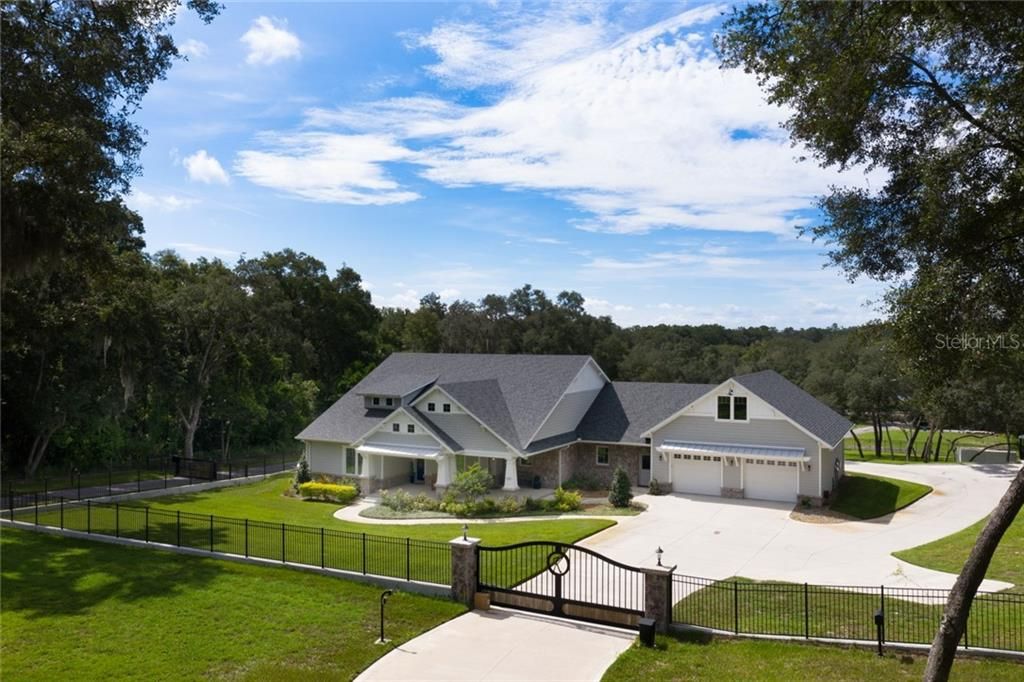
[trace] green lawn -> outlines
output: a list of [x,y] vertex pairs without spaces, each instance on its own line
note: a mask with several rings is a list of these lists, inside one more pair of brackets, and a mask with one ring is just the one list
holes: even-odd
[[[755,680],[789,682],[793,680],[832,680],[841,681],[882,680],[921,680],[926,659],[919,655],[906,662],[900,655],[888,654],[880,658],[871,650],[783,642],[721,639],[709,641],[704,638],[692,637],[659,637],[656,648],[632,647],[624,652],[606,672],[603,678],[606,682],[629,682],[633,680],[689,680],[714,681]],[[1024,675],[1024,665],[1005,661],[958,659],[952,670],[952,680],[1017,681]]]
[[[905,561],[928,568],[951,573],[959,573],[987,519],[985,519],[957,533],[924,545],[894,553],[896,557]],[[1016,586],[1008,591],[1024,594],[1024,516],[1018,514],[1002,539],[993,557],[986,574],[987,578],[1010,582]]]
[[5,529],[0,542],[3,553],[2,627],[0,642],[4,681],[64,679],[79,680],[121,679],[162,680],[243,679],[250,680],[350,679],[390,649],[463,612],[463,607],[451,601],[398,592],[388,601],[387,636],[393,642],[382,646],[373,643],[377,636],[380,588],[288,569],[240,565],[235,563],[49,536],[29,531]]
[[[150,508],[184,511],[290,524],[313,526],[360,533],[446,542],[462,534],[462,521],[422,525],[374,524],[340,521],[332,516],[339,506],[334,503],[303,500],[282,495],[290,481],[290,475],[278,475],[256,483],[195,493],[154,498],[144,501]],[[468,521],[471,535],[482,539],[485,544],[494,545],[510,544],[527,540],[548,540],[571,543],[611,526],[615,522],[599,519],[532,521],[505,523],[483,523]]]
[[[687,596],[673,606],[673,621],[734,633],[738,629],[741,634],[767,634],[801,636],[872,641],[877,637],[872,617],[881,604],[878,591],[862,592],[810,585],[805,596],[804,584],[731,578],[713,583]],[[1013,625],[1024,613],[1024,605],[1016,595],[993,595],[977,598],[973,605],[968,628],[968,642],[972,646],[1024,651],[1024,636]],[[932,641],[944,607],[944,596],[939,593],[928,603],[908,600],[914,593],[901,593],[901,588],[885,588],[885,628],[888,641],[926,644]]]
[[837,499],[829,507],[834,511],[846,514],[859,519],[871,519],[890,514],[915,502],[933,490],[929,486],[904,480],[860,474],[847,473],[839,484]]
[[[890,439],[883,431],[882,444],[882,456],[877,458],[874,454],[874,434],[870,431],[858,434],[864,453],[864,459],[862,460],[855,441],[851,435],[844,440],[844,454],[850,461],[865,461],[892,464],[920,464],[921,460],[915,456],[908,460],[905,455],[906,447],[910,434],[910,430],[896,427],[889,427],[892,447],[890,451]],[[955,462],[957,447],[998,445],[1005,446],[1005,436],[998,434],[978,436],[951,432],[943,434],[939,459],[941,463]],[[915,451],[919,453],[927,437],[927,431],[921,431],[915,442]],[[1015,442],[1010,444],[1016,449]]]

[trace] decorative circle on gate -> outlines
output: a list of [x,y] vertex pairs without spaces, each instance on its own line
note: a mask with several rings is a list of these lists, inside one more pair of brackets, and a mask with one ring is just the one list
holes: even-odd
[[[570,567],[570,562],[568,557],[564,551],[560,550],[554,550],[547,556],[547,570],[554,574],[561,576],[565,576],[568,572]],[[564,559],[564,567],[561,565]]]

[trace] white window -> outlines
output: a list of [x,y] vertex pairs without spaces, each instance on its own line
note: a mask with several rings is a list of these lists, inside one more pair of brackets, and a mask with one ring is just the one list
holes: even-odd
[[[675,453],[674,455],[674,459],[681,459],[681,455],[679,453]],[[688,459],[688,456],[687,457]]]
[[610,461],[609,452],[609,448],[605,446],[598,446],[596,449],[596,464],[599,466],[608,466]]
[[392,431],[395,432],[400,432],[401,426],[398,422],[392,424]]
[[393,399],[389,397],[390,398],[386,398],[386,405],[388,406],[392,406],[393,404]]
[[415,425],[411,423],[407,425],[407,432],[410,433],[415,433]]
[[430,412],[434,412],[436,411],[436,407],[435,403],[431,402],[427,402],[427,411]]
[[451,411],[451,404],[449,403],[443,403],[442,408],[444,413],[450,413]]

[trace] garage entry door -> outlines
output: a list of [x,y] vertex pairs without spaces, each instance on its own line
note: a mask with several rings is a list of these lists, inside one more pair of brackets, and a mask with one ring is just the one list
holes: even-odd
[[673,455],[672,468],[672,487],[674,492],[707,495],[720,495],[721,491],[722,464],[721,457],[684,454],[677,453]]
[[765,460],[749,460],[744,463],[744,498],[788,502],[795,502],[797,498],[799,469],[798,462],[792,462]]

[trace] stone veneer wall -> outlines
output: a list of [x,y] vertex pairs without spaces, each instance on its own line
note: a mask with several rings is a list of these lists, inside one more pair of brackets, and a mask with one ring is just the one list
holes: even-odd
[[621,445],[609,445],[609,466],[600,466],[596,465],[596,444],[588,443],[574,443],[562,449],[545,452],[529,458],[530,464],[525,466],[520,462],[518,467],[519,487],[531,487],[534,476],[541,476],[541,487],[554,488],[559,484],[559,461],[561,457],[562,481],[578,476],[587,478],[601,487],[609,487],[615,469],[620,466],[627,472],[632,485],[638,485],[640,461],[641,455],[649,452],[649,446]]
[[541,476],[541,488],[556,488],[559,484],[559,449],[531,456],[527,460],[530,464],[526,464],[521,460],[517,464],[518,485],[522,488],[532,488],[534,476]]

